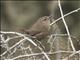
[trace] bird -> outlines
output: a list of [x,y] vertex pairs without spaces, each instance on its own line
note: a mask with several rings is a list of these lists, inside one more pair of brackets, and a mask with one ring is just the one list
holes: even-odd
[[39,40],[43,39],[44,38],[50,34],[50,22],[51,18],[50,20],[51,16],[44,16],[40,18],[28,29],[25,29],[22,31],[26,32],[24,33],[34,37]]

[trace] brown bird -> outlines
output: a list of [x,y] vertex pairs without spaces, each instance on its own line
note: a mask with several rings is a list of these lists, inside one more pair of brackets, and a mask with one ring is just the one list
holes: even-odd
[[28,29],[29,30],[24,30],[25,33],[31,35],[29,36],[33,36],[40,40],[41,39],[47,36],[48,34],[49,36],[50,30],[50,18],[52,17],[48,16],[44,16],[44,17],[39,18],[36,23],[32,25],[33,26]]

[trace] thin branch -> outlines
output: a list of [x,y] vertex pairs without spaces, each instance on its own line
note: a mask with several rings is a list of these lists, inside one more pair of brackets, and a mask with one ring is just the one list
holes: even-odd
[[51,60],[50,59],[46,53],[44,52],[42,52],[45,56],[47,59],[47,60]]
[[[19,58],[25,57],[34,56],[43,55],[43,53],[33,53],[35,54],[30,54],[22,55],[12,58],[12,60],[15,60]],[[49,52],[51,53],[47,52],[45,53],[49,55],[60,53],[74,53],[74,51],[57,51],[53,52]]]
[[68,60],[68,59],[76,54],[80,54],[80,50],[78,51],[76,51],[71,54],[67,57],[61,60]]
[[8,32],[0,31],[0,33],[7,34],[14,34],[24,37],[24,39],[26,39],[31,42],[34,46],[37,46],[34,41],[33,41],[29,38],[22,34],[17,32]]
[[[78,12],[80,9],[80,8],[77,8],[77,9],[70,12],[64,15],[63,17],[65,17],[75,12]],[[62,19],[62,17],[59,18],[51,23],[50,26],[54,24]]]
[[0,35],[2,43],[3,42],[5,42],[5,40],[3,36],[4,35]]
[[6,43],[12,39],[18,38],[23,36],[14,36],[16,37],[7,38],[4,43]]
[[6,53],[18,45],[22,42],[26,40],[27,39],[23,39],[17,43],[10,48],[9,47],[8,51],[6,51],[0,55],[1,56],[5,55]]
[[62,8],[60,2],[60,0],[58,0],[58,3],[60,11],[62,18],[62,20],[66,29],[68,36],[68,38],[71,44],[71,46],[73,50],[73,51],[77,51],[75,49],[72,41],[71,38],[68,27],[65,21],[63,14]]
[[10,34],[8,33],[12,34],[10,33],[20,35],[24,37],[25,38],[21,40],[10,48],[9,47],[8,51],[5,51],[5,52],[0,55],[1,56],[5,55],[7,52],[12,49],[21,43],[26,40],[30,41],[34,46],[37,46],[35,42],[34,42],[30,39],[22,34],[17,32],[6,32],[0,31],[2,33],[8,34],[6,33]]
[[7,53],[9,51],[20,44],[21,43],[26,40],[30,41],[34,46],[38,47],[47,59],[47,60],[51,60],[50,59],[40,46],[39,46],[33,41],[29,38],[22,34],[17,32],[8,32],[0,31],[0,33],[7,34],[16,34],[20,36],[24,37],[24,39],[22,39],[17,43],[11,47],[6,51],[4,52],[0,55],[1,57]]
[[38,46],[38,47],[47,59],[47,60],[51,60],[50,59],[47,54],[47,53],[44,52],[42,48]]

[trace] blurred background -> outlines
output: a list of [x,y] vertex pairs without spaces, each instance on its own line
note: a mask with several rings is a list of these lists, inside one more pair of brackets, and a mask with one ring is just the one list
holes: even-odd
[[[1,17],[0,15],[1,19],[0,18],[1,22],[1,25],[0,23],[1,27],[1,31],[12,31],[21,32],[21,29],[27,29],[31,27],[38,19],[44,16],[46,16],[53,15],[53,19],[55,20],[59,18],[60,17],[61,17],[60,11],[58,6],[58,2],[53,0],[51,1],[36,1],[38,0],[32,1],[26,1],[28,0],[24,1],[17,1],[11,0],[7,1],[8,0],[4,1],[0,1],[1,3]],[[73,40],[74,45],[76,49],[76,50],[80,50],[80,9],[79,11],[67,16],[68,17],[65,17],[66,22],[68,26],[71,36],[72,35],[78,38],[79,41],[78,41],[74,39]],[[80,8],[80,1],[76,0],[78,1],[70,1],[64,0],[66,1],[61,1],[62,9],[63,9],[63,13],[66,14],[76,9]],[[53,48],[53,51],[58,49],[65,50],[67,49],[67,44],[66,46],[67,42],[66,44],[67,39],[65,37],[62,39],[59,38],[57,39],[56,40],[52,47],[54,48],[54,49]],[[57,29],[60,30],[59,33],[66,33],[66,30],[62,21],[61,19],[60,21],[59,21],[56,23],[58,27]],[[42,42],[41,40],[42,44],[44,44],[46,52],[47,51],[50,49],[50,46],[47,45],[50,45],[46,43],[46,40],[42,40]],[[55,58],[55,56],[53,57],[52,55],[52,59],[53,60],[53,58]],[[61,41],[59,42],[59,44],[57,40]],[[35,51],[37,50],[36,48]],[[65,41],[62,41],[63,40]],[[34,50],[34,47],[33,48]],[[57,48],[55,48],[54,47],[55,47]]]

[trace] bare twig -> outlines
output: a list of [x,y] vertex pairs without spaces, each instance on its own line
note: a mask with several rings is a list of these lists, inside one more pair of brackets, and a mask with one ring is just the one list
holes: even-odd
[[68,60],[68,59],[76,54],[80,54],[80,50],[78,51],[76,51],[71,54],[67,57],[61,60]]
[[64,18],[63,13],[60,2],[60,0],[58,0],[58,3],[61,14],[62,18],[62,20],[66,29],[68,36],[68,38],[71,44],[71,46],[74,52],[75,51],[76,51],[74,47],[73,42],[72,42],[69,30]]
[[[71,14],[75,12],[78,12],[80,9],[80,8],[77,8],[77,9],[70,12],[64,15],[63,17],[69,16]],[[59,18],[53,21],[50,25],[50,26],[54,24],[62,19],[62,17]]]
[[30,41],[34,46],[39,48],[46,58],[47,60],[51,60],[50,59],[40,46],[37,46],[37,45],[34,41],[22,34],[17,32],[8,32],[0,31],[0,33],[7,34],[14,34],[24,37],[24,39],[22,39],[14,45],[8,49],[8,50],[4,52],[0,55],[1,57],[7,53],[9,51],[20,44],[21,43],[26,40]]
[[[22,55],[12,58],[12,60],[15,60],[19,58],[31,56],[43,55],[43,53],[32,53],[34,54],[30,54]],[[74,51],[57,51],[53,52],[46,52],[46,54],[51,55],[52,54],[63,53],[74,53]]]
[[[26,40],[30,41],[34,46],[38,46],[34,43],[36,42],[34,42],[30,39],[29,38],[24,36],[23,34],[16,32],[6,32],[0,31],[2,33],[8,34],[6,33],[10,34],[8,33],[12,34],[10,33],[15,34],[16,34],[24,37],[25,38],[21,40],[10,48],[7,50],[11,50],[12,49],[21,43]],[[2,56],[8,52],[9,51],[6,51],[0,55],[1,56]]]

